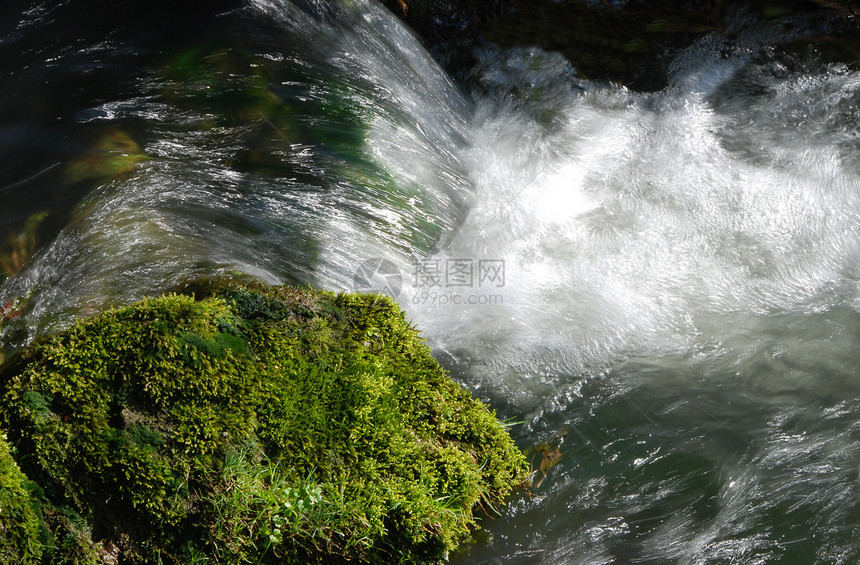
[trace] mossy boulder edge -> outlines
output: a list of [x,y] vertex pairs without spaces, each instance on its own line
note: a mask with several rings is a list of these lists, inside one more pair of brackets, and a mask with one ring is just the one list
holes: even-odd
[[0,373],[0,426],[7,431],[9,445],[0,441],[0,472],[14,483],[21,520],[0,527],[0,547],[28,547],[19,563],[423,563],[439,561],[474,533],[479,515],[499,504],[528,477],[528,464],[494,414],[446,375],[395,302],[382,296],[294,289],[231,287],[202,298],[175,294],[153,298],[88,319],[35,345]]
[[42,553],[41,540],[37,510],[38,506],[28,490],[28,482],[13,458],[11,449],[4,434],[0,432],[0,563],[9,564],[32,562],[37,562]]

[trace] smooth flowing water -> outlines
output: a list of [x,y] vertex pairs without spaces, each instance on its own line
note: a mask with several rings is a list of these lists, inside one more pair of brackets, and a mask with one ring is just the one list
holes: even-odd
[[81,18],[95,3],[81,1],[6,11],[0,22],[0,148],[0,231],[12,233],[5,256],[13,275],[0,286],[3,342],[12,349],[79,316],[209,277],[247,278],[336,289],[382,290],[395,294],[453,375],[510,419],[519,444],[533,455],[536,485],[487,526],[486,539],[451,560],[456,563],[858,563],[860,556],[860,72],[809,47],[777,47],[823,33],[826,22],[814,18],[755,22],[738,14],[727,35],[709,34],[673,57],[667,88],[646,94],[576,78],[574,63],[539,49],[482,52],[465,89],[452,84],[408,31],[372,1],[258,0],[189,17],[182,6]]

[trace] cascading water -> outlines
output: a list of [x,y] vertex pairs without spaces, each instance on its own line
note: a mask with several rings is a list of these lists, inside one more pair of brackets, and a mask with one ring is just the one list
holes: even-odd
[[[142,124],[144,147],[134,172],[99,184],[85,199],[66,228],[30,268],[8,284],[4,296],[30,296],[32,330],[57,320],[58,314],[99,308],[167,289],[198,276],[244,273],[269,282],[287,281],[339,286],[350,277],[361,255],[389,253],[403,261],[435,244],[462,216],[466,185],[458,155],[464,144],[467,104],[409,33],[376,4],[347,9],[336,3],[293,3],[260,2],[231,14],[240,23],[203,43],[177,48],[140,75],[131,98],[109,101],[77,112],[73,118],[96,129]],[[243,42],[242,31],[267,26],[252,45]],[[103,176],[97,163],[76,176]],[[124,154],[126,147],[101,152]]]
[[[343,289],[384,285],[397,296],[453,375],[509,416],[524,422],[513,429],[523,447],[534,451],[537,486],[488,526],[490,536],[457,563],[856,563],[860,558],[860,178],[860,73],[812,52],[790,52],[773,45],[817,33],[816,22],[735,20],[732,41],[716,33],[703,38],[675,57],[666,89],[649,95],[575,78],[573,66],[558,55],[534,49],[485,52],[471,75],[468,102],[396,19],[370,1],[257,0],[215,19],[191,41],[175,41],[153,56],[118,32],[69,48],[32,38],[52,21],[47,4],[16,15],[0,46],[22,47],[28,58],[2,71],[18,87],[64,63],[72,76],[94,58],[93,70],[114,75],[124,56],[136,56],[133,80],[62,110],[63,128],[45,122],[37,134],[23,133],[6,114],[2,145],[40,145],[40,156],[18,168],[4,160],[2,227],[13,227],[40,210],[27,191],[51,195],[50,217],[69,217],[27,266],[0,286],[4,342],[13,348],[78,316],[208,277],[231,276]],[[76,138],[76,151],[50,147],[64,135]]]
[[[419,310],[427,334],[487,397],[512,404],[504,413],[525,418],[523,435],[533,445],[543,440],[535,464],[560,453],[562,458],[530,500],[523,500],[496,532],[492,549],[480,548],[462,562],[583,563],[857,562],[858,557],[858,419],[860,183],[856,170],[858,73],[845,67],[760,46],[751,32],[731,44],[709,36],[678,57],[667,89],[650,95],[571,80],[562,58],[535,50],[507,52],[489,59],[480,74],[494,102],[478,124],[474,151],[491,165],[475,172],[476,204],[443,256],[504,258],[507,283],[494,305]],[[516,89],[521,95],[512,98],[499,95]]]

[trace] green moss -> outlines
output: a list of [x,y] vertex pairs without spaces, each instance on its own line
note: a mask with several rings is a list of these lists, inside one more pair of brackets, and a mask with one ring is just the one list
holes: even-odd
[[40,521],[38,514],[38,505],[28,489],[28,481],[14,460],[8,443],[4,434],[0,434],[0,563],[11,565],[39,563],[42,552]]
[[436,562],[472,535],[481,509],[498,505],[527,475],[526,462],[494,415],[443,372],[395,302],[380,296],[324,293],[286,288],[256,289],[228,289],[202,300],[175,295],[152,299],[87,320],[35,346],[0,377],[3,422],[27,464],[26,471],[44,487],[48,506],[80,515],[84,526],[73,528],[61,520],[66,553],[92,554],[93,547],[120,548],[127,562],[186,563],[190,552],[218,563]]

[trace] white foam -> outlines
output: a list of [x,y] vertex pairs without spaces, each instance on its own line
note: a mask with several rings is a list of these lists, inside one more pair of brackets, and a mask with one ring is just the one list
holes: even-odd
[[[497,94],[506,84],[522,84],[523,67],[540,74],[542,60],[549,61],[546,72],[559,76],[559,62],[531,49],[531,65],[522,65],[523,52],[514,53],[515,60],[487,64],[493,87],[478,114],[487,117],[476,130],[472,162],[476,196],[470,214],[448,247],[438,251],[436,258],[504,259],[507,279],[501,304],[465,306],[410,304],[411,312],[436,348],[473,361],[474,371],[527,394],[539,385],[541,373],[570,374],[597,370],[620,357],[648,352],[666,353],[719,347],[719,338],[698,320],[717,315],[748,313],[755,315],[815,311],[857,303],[857,265],[860,248],[860,177],[856,171],[857,148],[852,145],[856,132],[826,118],[836,109],[847,111],[858,97],[856,74],[839,67],[821,66],[810,81],[793,72],[768,73],[772,59],[754,60],[749,55],[701,60],[699,52],[712,48],[709,39],[694,48],[697,67],[678,66],[674,83],[663,92],[644,96],[611,86],[591,85],[583,91],[561,80],[547,96],[513,100]],[[809,109],[803,129],[795,128],[788,110],[800,104]],[[725,85],[732,80],[748,85],[746,89]],[[755,90],[779,94],[753,96]],[[475,288],[462,292],[484,293],[487,289]]]

